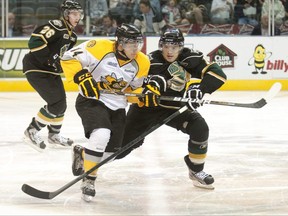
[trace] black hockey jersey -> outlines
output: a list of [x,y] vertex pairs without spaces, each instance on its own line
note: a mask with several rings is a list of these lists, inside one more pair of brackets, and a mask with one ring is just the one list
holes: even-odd
[[[151,63],[149,72],[149,76],[160,75],[164,77],[167,83],[167,87],[166,91],[160,89],[162,97],[164,95],[178,97],[183,97],[185,91],[188,83],[193,78],[200,80],[200,88],[203,93],[208,93],[210,94],[215,91],[219,88],[224,84],[226,80],[226,76],[221,68],[218,64],[214,63],[210,63],[204,58],[203,53],[192,50],[188,48],[183,48],[176,61],[172,62],[172,63],[165,60],[160,50],[156,50],[149,54],[149,58]],[[184,105],[180,102],[170,101],[161,101],[161,105],[165,107],[180,107]]]
[[196,51],[194,51],[188,48],[183,48],[182,52],[181,52],[176,61],[172,63],[165,60],[160,50],[157,50],[149,54],[149,57],[151,64],[149,72],[149,76],[154,75],[159,75],[164,76],[168,84],[168,88],[165,92],[161,92],[162,95],[165,95],[182,97],[187,83],[192,78],[196,78],[201,80],[201,90],[205,93],[212,93],[223,85],[226,80],[226,76],[221,68],[218,64],[214,63],[209,63],[204,57],[203,53]]
[[47,73],[58,74],[63,71],[58,71],[51,65],[51,61],[55,60],[57,56],[61,57],[64,53],[75,45],[77,40],[77,36],[63,19],[58,20],[51,20],[46,24],[39,27],[35,29],[30,38],[28,44],[30,51],[28,54],[26,54],[23,60],[23,73],[34,72],[42,72]]

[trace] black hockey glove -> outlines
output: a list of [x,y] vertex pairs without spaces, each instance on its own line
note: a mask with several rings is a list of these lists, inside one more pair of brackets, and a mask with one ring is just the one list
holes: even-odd
[[95,81],[90,72],[89,73],[87,69],[83,69],[74,75],[74,82],[80,86],[81,90],[85,97],[99,99],[99,92],[96,81]]
[[62,73],[63,72],[60,62],[60,56],[57,54],[56,54],[52,56],[48,59],[48,65],[54,67],[54,71],[58,73]]
[[194,83],[190,84],[184,94],[184,98],[187,98],[192,99],[188,101],[189,108],[192,110],[196,110],[199,107],[203,105],[203,102],[201,101],[204,95],[204,94],[200,88],[200,84],[198,83]]

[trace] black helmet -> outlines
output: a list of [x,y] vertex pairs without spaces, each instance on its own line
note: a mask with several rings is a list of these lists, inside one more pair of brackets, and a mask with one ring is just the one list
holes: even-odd
[[76,10],[80,12],[82,14],[81,19],[83,19],[83,10],[81,4],[74,0],[64,0],[61,6],[61,10],[64,18],[66,20],[68,19],[69,11],[72,10]]
[[184,46],[184,38],[182,33],[180,29],[176,28],[167,28],[162,34],[159,41],[159,48],[161,48],[163,43],[167,43],[176,44],[180,46]]
[[122,42],[135,41],[139,41],[139,42],[143,41],[143,36],[141,32],[136,26],[130,24],[126,24],[124,23],[120,26],[118,26],[115,33],[117,43],[118,42]]

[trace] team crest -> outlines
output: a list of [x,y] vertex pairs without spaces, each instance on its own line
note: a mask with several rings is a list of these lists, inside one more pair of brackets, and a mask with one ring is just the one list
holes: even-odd
[[104,77],[101,77],[101,81],[105,84],[110,88],[116,91],[121,91],[125,86],[126,88],[127,82],[122,79],[124,78],[117,79],[116,74],[114,73],[110,74],[112,75],[108,75]]
[[62,22],[59,20],[52,20],[53,25],[57,27],[62,27]]
[[87,47],[90,48],[91,48],[96,45],[96,41],[94,40],[92,40],[88,42]]

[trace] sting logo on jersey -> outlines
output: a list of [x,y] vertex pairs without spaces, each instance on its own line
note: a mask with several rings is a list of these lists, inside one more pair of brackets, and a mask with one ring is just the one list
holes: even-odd
[[90,48],[96,45],[96,41],[94,40],[92,40],[88,42],[87,47]]
[[208,58],[209,56],[210,62],[215,62],[220,66],[223,68],[234,68],[234,60],[236,55],[237,57],[237,54],[236,54],[224,45],[222,44],[220,45],[209,53],[207,54]]
[[102,82],[110,88],[116,91],[119,91],[123,89],[127,84],[127,82],[122,79],[124,78],[117,79],[116,74],[114,73],[110,74],[112,75],[108,75],[104,77],[101,77],[101,82]]

